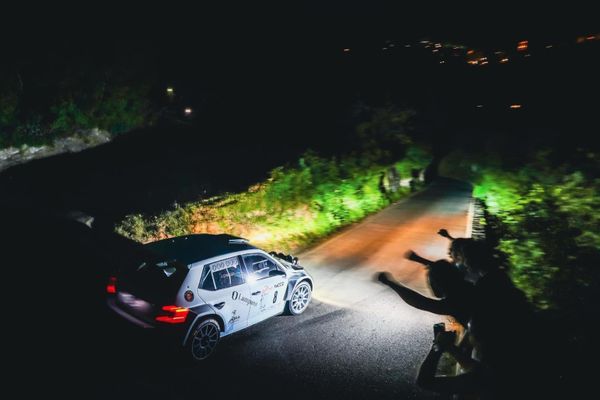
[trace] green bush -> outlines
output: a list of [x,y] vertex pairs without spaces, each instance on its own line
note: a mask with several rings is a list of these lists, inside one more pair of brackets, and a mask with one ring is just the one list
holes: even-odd
[[475,186],[474,195],[485,200],[490,213],[498,218],[499,224],[492,228],[501,232],[498,248],[507,254],[513,279],[519,287],[525,291],[533,302],[541,308],[563,309],[583,306],[593,298],[593,291],[598,290],[600,282],[599,266],[600,258],[600,180],[580,170],[572,163],[557,165],[550,164],[550,154],[546,151],[538,153],[520,168],[509,170],[497,165],[482,167],[474,179]]
[[[404,187],[394,192],[382,193],[379,186],[381,173],[392,167],[379,164],[363,165],[360,157],[354,156],[326,159],[309,152],[300,159],[295,167],[280,167],[272,170],[269,179],[250,188],[247,192],[224,195],[220,197],[176,207],[157,216],[145,218],[139,215],[128,216],[116,227],[119,233],[142,242],[191,233],[218,233],[223,232],[246,237],[260,246],[288,251],[301,248],[345,225],[357,221],[406,195],[409,191]],[[392,166],[399,169],[424,168],[431,159],[424,150],[409,151],[410,157]]]

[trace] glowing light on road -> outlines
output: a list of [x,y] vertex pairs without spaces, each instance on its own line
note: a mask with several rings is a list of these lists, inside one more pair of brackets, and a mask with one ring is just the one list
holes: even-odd
[[344,47],[343,52],[347,53],[350,52],[350,48],[345,48]]
[[520,104],[511,104],[510,107],[512,109],[518,109],[522,108],[522,105]]
[[174,93],[174,89],[171,87],[167,87],[166,91],[168,95],[173,95]]
[[505,57],[506,58],[502,58],[500,61],[500,63],[506,63],[510,60],[509,59]]
[[192,109],[188,107],[189,108],[185,108],[184,110],[184,114],[188,116],[192,114]]

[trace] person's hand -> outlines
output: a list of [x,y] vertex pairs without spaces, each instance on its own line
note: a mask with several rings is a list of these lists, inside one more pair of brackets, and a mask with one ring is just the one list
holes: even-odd
[[441,229],[436,233],[441,236],[452,240],[453,239],[452,237],[446,229]]
[[387,272],[379,272],[376,276],[377,281],[378,281],[384,284],[388,284],[391,280],[390,278],[390,274]]
[[408,250],[408,251],[404,253],[404,257],[409,260],[418,262],[420,258],[420,256],[412,250]]
[[440,349],[442,350],[446,350],[452,346],[453,346],[456,339],[456,332],[454,331],[444,331],[439,333],[438,334],[434,340],[434,344],[437,344]]

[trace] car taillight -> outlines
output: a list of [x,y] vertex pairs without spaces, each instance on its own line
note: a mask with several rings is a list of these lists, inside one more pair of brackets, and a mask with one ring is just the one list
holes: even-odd
[[116,292],[116,281],[117,281],[116,277],[110,277],[108,282],[106,286],[106,292],[109,294],[115,294]]
[[162,309],[163,313],[155,318],[156,321],[174,324],[184,323],[186,319],[189,312],[188,308],[171,305],[169,306],[163,306]]

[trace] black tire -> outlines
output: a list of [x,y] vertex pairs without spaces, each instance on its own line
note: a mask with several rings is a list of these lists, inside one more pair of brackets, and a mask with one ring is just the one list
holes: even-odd
[[209,318],[198,323],[193,329],[188,340],[186,348],[187,357],[195,362],[201,362],[205,360],[216,351],[215,350],[220,339],[220,327],[218,323],[215,319]]
[[309,304],[312,296],[312,290],[311,286],[308,282],[304,281],[296,286],[293,291],[290,299],[286,305],[287,313],[291,315],[300,315],[305,311]]

